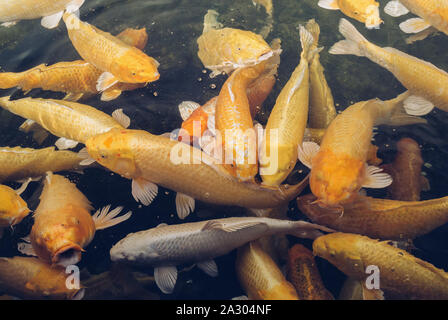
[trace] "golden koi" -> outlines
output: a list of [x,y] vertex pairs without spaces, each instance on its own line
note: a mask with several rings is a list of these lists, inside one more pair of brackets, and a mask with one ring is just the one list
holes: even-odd
[[63,13],[66,9],[76,13],[83,4],[85,0],[5,0],[0,5],[0,22],[4,23],[1,25],[8,26],[12,25],[21,20],[28,20],[42,18],[41,25],[46,28],[51,29],[57,27],[62,17]]
[[49,147],[42,149],[36,149],[16,147],[12,148],[8,147],[0,147],[0,182],[11,181],[17,181],[25,179],[29,177],[34,178],[39,177],[50,171],[56,172],[61,171],[74,171],[79,170],[83,167],[79,164],[82,160],[77,153],[69,151],[55,151],[55,147]]
[[406,125],[416,123],[425,123],[424,119],[406,115],[403,106],[403,102],[410,94],[406,92],[396,98],[388,101],[383,101],[376,99],[357,103],[347,108],[333,120],[326,131],[320,147],[312,142],[305,142],[299,150],[299,160],[311,169],[310,186],[313,193],[318,199],[319,203],[324,206],[335,207],[352,201],[356,198],[361,187],[372,188],[384,188],[392,183],[391,177],[376,166],[368,166],[366,162],[372,157],[371,146],[373,127],[380,124],[397,125]]
[[[246,92],[249,83],[255,80],[264,68],[264,64],[257,65],[259,66],[236,69],[223,85],[216,103],[215,120],[215,129],[221,134],[223,150],[222,155],[224,166],[228,172],[242,181],[249,181],[254,182],[254,178],[258,171],[258,164],[256,134],[250,112],[249,103]],[[221,147],[217,141],[217,148]]]
[[397,142],[397,153],[393,163],[380,166],[386,173],[390,174],[393,179],[393,183],[388,188],[388,193],[391,199],[405,201],[420,201],[420,194],[422,190],[429,190],[429,182],[422,174],[421,169],[424,162],[421,155],[419,144],[411,138],[403,138]]
[[274,55],[274,51],[261,36],[250,31],[230,28],[224,28],[217,20],[218,12],[209,9],[204,18],[204,27],[202,35],[196,40],[199,48],[198,55],[201,61],[206,68],[212,70],[210,77],[214,77],[224,72],[229,74],[235,69],[256,65],[270,58]]
[[389,2],[384,9],[385,13],[397,18],[410,12],[412,12],[421,18],[412,18],[405,21],[400,24],[400,29],[407,33],[419,33],[426,30],[432,26],[448,35],[448,0],[395,0]]
[[34,251],[40,259],[47,263],[65,266],[78,263],[81,259],[81,253],[84,249],[92,240],[96,231],[113,226],[126,220],[131,216],[131,211],[116,218],[123,208],[119,207],[113,210],[109,211],[110,205],[100,210],[92,217],[90,214],[92,207],[88,199],[66,178],[62,176],[49,173],[45,178],[44,187],[40,198],[40,202],[34,214],[34,223],[30,235],[30,240]]
[[318,5],[319,6],[325,9],[334,10],[340,10],[346,15],[360,22],[365,23],[366,28],[371,29],[375,28],[379,30],[379,26],[384,22],[380,19],[379,7],[379,3],[374,0],[319,0]]
[[[44,90],[59,91],[67,93],[64,100],[77,101],[85,95],[98,93],[96,86],[98,78],[103,72],[91,64],[82,60],[68,62],[61,62],[48,66],[43,64],[26,71],[18,73],[5,72],[0,74],[0,88],[5,89],[14,87],[18,87],[27,92],[35,88],[41,88]],[[130,45],[142,49],[146,46],[147,40],[147,36],[145,28],[140,30],[126,29],[116,37]],[[113,86],[102,93],[102,101],[109,101],[118,97],[122,91],[135,89],[142,86],[142,84],[136,84],[118,83]]]
[[122,129],[130,125],[130,119],[119,109],[114,112],[112,117],[90,106],[74,102],[70,102],[61,100],[25,98],[11,101],[7,96],[0,98],[0,107],[22,117],[35,121],[46,130],[61,138],[56,144],[59,149],[73,148],[79,142],[83,143],[91,137],[108,131],[113,128]]
[[342,232],[356,233],[366,235],[373,238],[398,240],[411,239],[426,234],[448,222],[448,197],[423,201],[401,201],[382,199],[378,199],[360,196],[355,202],[343,207],[343,212],[328,208],[322,208],[313,202],[317,199],[311,194],[297,198],[298,208],[313,221]]
[[260,149],[260,174],[265,185],[276,186],[283,182],[293,169],[297,160],[297,148],[302,142],[304,135],[308,118],[309,98],[309,62],[312,58],[315,51],[310,51],[314,41],[312,35],[302,26],[300,26],[300,40],[303,48],[299,65],[295,69],[290,78],[279,95],[268,119]]
[[318,269],[317,268],[312,252],[302,245],[296,243],[289,251],[287,279],[293,284],[300,300],[334,300],[333,296],[325,287],[323,283]]
[[337,43],[328,51],[333,54],[351,54],[359,56],[364,56],[391,72],[412,94],[405,102],[405,108],[408,114],[417,115],[424,115],[430,112],[435,106],[442,110],[448,111],[448,73],[428,62],[424,61],[393,48],[382,48],[371,43],[360,33],[356,29],[351,23],[342,18],[339,27],[339,31],[343,34],[346,39]]
[[261,247],[257,241],[252,241],[238,249],[236,264],[236,270],[238,278],[249,299],[254,300],[300,300],[292,284],[287,281],[279,268],[269,255]]
[[11,295],[24,299],[70,299],[79,300],[83,298],[85,289],[80,283],[79,288],[68,288],[66,284],[68,275],[65,268],[52,266],[45,263],[36,258],[30,257],[21,257],[17,256],[12,258],[0,258],[0,290],[4,291]]
[[367,278],[366,267],[373,265],[379,269],[380,275],[380,285],[382,290],[393,295],[397,295],[401,297],[408,297],[412,299],[448,299],[448,273],[438,268],[427,262],[417,258],[403,250],[394,247],[384,242],[380,242],[361,235],[342,233],[333,233],[317,238],[313,244],[313,253],[327,260],[334,265],[348,276],[363,281]]
[[323,67],[320,62],[320,58],[318,44],[320,33],[320,28],[313,18],[312,20],[308,21],[305,28],[310,32],[314,39],[314,43],[310,50],[312,51],[316,50],[314,57],[310,60],[309,71],[310,82],[309,111],[308,127],[312,128],[327,128],[331,122],[337,115],[331,90],[326,80]]
[[3,228],[16,225],[22,221],[31,211],[28,207],[26,203],[20,196],[20,195],[25,189],[27,185],[30,180],[26,181],[22,187],[16,190],[4,185],[0,185],[0,239],[1,237],[1,233]]
[[158,189],[157,184],[169,189],[177,191],[176,204],[178,215],[183,218],[194,210],[194,199],[210,203],[225,205],[233,205],[250,208],[273,208],[289,201],[299,194],[306,185],[307,179],[295,186],[282,186],[274,188],[269,188],[249,183],[242,183],[229,174],[220,164],[216,164],[216,160],[198,149],[181,142],[174,141],[162,136],[157,136],[141,130],[124,130],[114,129],[106,133],[92,137],[86,143],[87,152],[93,160],[128,179],[132,179],[132,194],[136,200],[148,206],[157,194]]
[[159,79],[160,75],[157,69],[159,64],[154,58],[150,57],[135,47],[129,45],[108,33],[104,32],[89,24],[81,21],[74,14],[66,13],[62,16],[67,27],[69,37],[73,45],[82,58],[104,72],[98,79],[97,90],[101,92],[109,88],[118,82],[131,83],[146,83],[155,81]]

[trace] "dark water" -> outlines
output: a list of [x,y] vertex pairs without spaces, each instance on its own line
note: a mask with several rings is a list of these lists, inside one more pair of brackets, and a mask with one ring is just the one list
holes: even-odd
[[[265,9],[255,7],[250,0],[229,1],[189,0],[87,0],[81,10],[81,19],[90,23],[105,31],[116,34],[129,27],[136,28],[146,27],[150,41],[143,51],[160,61],[160,80],[138,90],[123,93],[117,100],[103,103],[98,96],[80,101],[110,114],[116,108],[123,108],[125,113],[131,117],[131,129],[144,129],[156,135],[178,128],[181,122],[177,106],[183,100],[193,100],[202,104],[215,95],[225,80],[224,75],[210,80],[197,55],[196,40],[202,32],[204,15],[209,8],[220,12],[219,20],[225,26],[259,32],[266,23]],[[283,51],[280,64],[278,81],[257,120],[265,124],[278,94],[299,61],[300,50],[298,27],[314,17],[321,26],[320,44],[326,48],[321,54],[321,61],[326,70],[327,80],[332,90],[339,111],[355,102],[373,98],[388,99],[396,96],[405,90],[392,74],[367,59],[353,56],[336,56],[328,54],[328,48],[343,37],[337,31],[338,22],[344,15],[338,11],[329,11],[317,7],[317,0],[276,0],[274,4],[274,28],[266,41],[281,37]],[[174,192],[160,188],[158,196],[149,207],[140,207],[131,196],[131,182],[101,168],[86,169],[84,174],[65,173],[97,208],[110,204],[117,206],[121,205],[134,212],[132,218],[116,227],[97,232],[93,241],[86,249],[79,267],[94,276],[111,269],[109,254],[111,246],[129,233],[152,228],[162,222],[170,224],[181,223],[175,212]],[[12,28],[0,28],[0,67],[2,71],[19,72],[43,63],[52,64],[58,62],[79,59],[67,36],[64,24],[53,30],[42,29],[39,20],[22,21]],[[405,127],[380,127],[374,143],[379,147],[379,156],[386,164],[394,159],[396,142],[403,137],[411,137],[421,144],[423,157],[427,165],[424,170],[431,184],[431,191],[422,193],[423,200],[446,196],[448,179],[448,130],[448,115],[438,109],[427,116],[428,124]],[[220,275],[213,279],[196,268],[180,273],[174,294],[165,296],[152,284],[147,284],[147,289],[153,291],[163,299],[227,299],[244,294],[236,277],[234,264],[236,252],[216,259]],[[381,16],[385,23],[380,30],[369,31],[356,21],[350,20],[373,43],[383,46],[390,46],[431,62],[444,70],[448,70],[447,50],[448,38],[441,34],[410,45],[405,44],[406,35],[399,30],[398,24],[408,18],[390,18],[382,12]],[[415,255],[448,271],[448,227],[444,226],[415,240]],[[53,145],[57,138],[49,138],[39,147],[30,136],[16,130],[24,120],[5,111],[0,111],[0,145],[40,148]],[[32,225],[32,218],[28,217],[12,231],[7,231],[0,243],[0,256],[17,256],[16,241],[28,234]],[[196,211],[183,221],[192,222],[207,218],[244,215],[244,209],[220,207],[197,203]],[[324,282],[336,297],[346,276],[324,260],[317,259]],[[23,196],[33,210],[38,203],[34,194],[39,186],[34,183]],[[64,94],[34,90],[28,96],[50,98],[62,98]],[[292,219],[305,218],[298,211],[295,204],[291,202],[289,214]],[[103,299],[116,298],[116,296],[87,291],[87,297]],[[23,92],[13,89],[0,91],[0,96],[10,95],[21,96]],[[312,242],[290,238],[291,242],[300,242],[309,247]],[[152,276],[152,268],[138,270]],[[385,191],[377,191],[371,195],[383,197]],[[297,180],[301,177],[295,173],[288,181]],[[127,298],[144,298],[135,293]],[[387,1],[380,1],[382,9]],[[304,169],[298,164],[296,169]]]

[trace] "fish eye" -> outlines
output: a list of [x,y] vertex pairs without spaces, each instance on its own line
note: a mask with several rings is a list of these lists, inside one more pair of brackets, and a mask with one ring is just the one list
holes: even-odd
[[100,154],[100,156],[103,160],[104,159],[107,157],[103,154]]
[[356,15],[359,15],[359,12],[358,11],[354,11],[355,16]]
[[134,72],[132,72],[132,75],[135,76],[137,74]]

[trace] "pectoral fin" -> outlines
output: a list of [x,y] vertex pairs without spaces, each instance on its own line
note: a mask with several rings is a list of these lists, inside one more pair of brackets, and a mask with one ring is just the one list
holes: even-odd
[[25,255],[30,256],[36,256],[37,258],[37,255],[32,246],[30,242],[29,236],[22,238],[23,242],[19,242],[17,246],[18,251]]
[[421,97],[417,96],[409,96],[404,102],[404,107],[406,111],[409,115],[418,116],[426,115],[434,109],[434,104],[431,102]]
[[118,83],[118,79],[112,74],[108,72],[105,72],[101,74],[97,81],[97,85],[96,87],[97,91],[102,92],[111,87],[117,83]]
[[61,11],[57,13],[49,16],[44,17],[41,21],[41,25],[45,28],[50,29],[56,28],[58,26],[63,14],[63,11]]
[[411,18],[401,23],[399,26],[402,31],[406,33],[418,33],[427,29],[432,25],[420,18]]
[[208,260],[210,261],[205,261],[198,263],[197,264],[198,268],[199,268],[203,271],[208,275],[212,277],[217,277],[218,275],[218,269],[216,264],[214,260]]
[[60,150],[64,150],[73,148],[77,146],[79,142],[62,137],[57,140],[55,144],[58,149]]
[[75,102],[81,99],[84,95],[84,93],[69,93],[62,99],[66,101],[71,101]]
[[311,169],[312,167],[312,160],[317,153],[319,152],[320,148],[320,147],[317,143],[313,142],[303,142],[301,147],[299,144],[298,151],[298,157],[301,163]]
[[383,172],[382,173],[383,169],[373,166],[368,166],[366,169],[366,177],[362,186],[362,187],[369,188],[384,188],[388,186],[393,182],[392,177],[388,174]]
[[403,5],[398,1],[394,0],[396,1],[392,1],[388,2],[384,9],[384,12],[389,15],[393,17],[397,17],[408,14],[409,12],[409,10]]
[[18,21],[10,21],[12,22],[7,22],[0,24],[1,26],[6,27],[10,27],[16,25]]
[[177,268],[174,266],[167,266],[165,267],[156,267],[154,270],[154,275],[155,281],[157,285],[162,292],[166,294],[170,294],[173,292],[177,279],[178,271],[177,273]]
[[338,10],[340,9],[338,4],[337,1],[338,0],[321,0],[318,2],[318,6],[325,9],[334,10]]
[[87,166],[95,162],[96,161],[92,158],[90,156],[88,153],[86,148],[82,148],[78,153],[78,157],[82,159],[83,159],[80,163],[80,165],[85,166]]
[[195,207],[195,199],[187,195],[178,192],[176,196],[176,208],[178,216],[181,219],[185,219],[190,213],[194,211]]
[[123,207],[118,207],[110,211],[111,205],[108,205],[99,210],[91,217],[94,221],[95,225],[95,229],[98,230],[105,229],[116,225],[130,218],[132,212],[130,211],[120,217],[114,218],[122,211]]
[[126,114],[125,115],[122,108],[116,110],[112,113],[112,117],[121,125],[125,128],[128,128],[130,125],[131,120],[130,119]]
[[121,95],[122,91],[117,89],[110,88],[102,92],[101,99],[101,101],[109,101],[113,100],[117,98]]
[[154,199],[157,195],[158,191],[158,186],[155,184],[147,180],[141,178],[137,178],[132,180],[132,194],[134,198],[137,202],[141,202],[143,205],[148,206]]
[[197,103],[192,101],[182,101],[178,106],[179,111],[182,119],[184,121],[188,119],[194,111],[200,107],[201,106]]

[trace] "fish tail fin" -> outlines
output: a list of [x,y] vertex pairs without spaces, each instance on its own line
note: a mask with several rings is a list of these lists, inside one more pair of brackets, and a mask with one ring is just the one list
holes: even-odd
[[120,217],[114,218],[122,211],[123,207],[118,207],[110,211],[111,205],[108,205],[98,210],[92,217],[94,221],[95,225],[95,229],[98,230],[105,229],[116,225],[130,218],[132,212],[130,211]]
[[428,121],[416,115],[410,115],[407,109],[407,104],[413,97],[409,91],[406,91],[395,98],[384,102],[387,104],[390,111],[386,113],[386,115],[380,118],[375,124],[384,124],[394,126],[400,126],[416,124],[424,124]]
[[308,61],[312,60],[313,56],[317,51],[315,47],[314,49],[314,40],[313,36],[306,28],[301,25],[300,26],[300,40],[302,47],[302,52],[301,57],[302,57]]
[[314,44],[315,48],[317,48],[320,34],[320,28],[319,24],[314,20],[316,19],[312,19],[308,21],[305,27],[311,34],[312,35],[314,40]]
[[332,54],[339,54],[337,55],[346,54],[350,54],[360,56],[365,56],[364,51],[362,47],[364,42],[365,43],[369,41],[346,19],[341,19],[339,26],[339,31],[346,39],[338,42],[328,51]]
[[23,77],[23,74],[21,73],[3,72],[5,73],[0,73],[0,89],[7,89],[19,86],[20,83]]
[[335,230],[328,228],[324,226],[304,221],[296,221],[293,223],[297,226],[292,231],[288,232],[291,235],[300,238],[317,239],[315,238],[325,235],[321,232],[335,232]]

